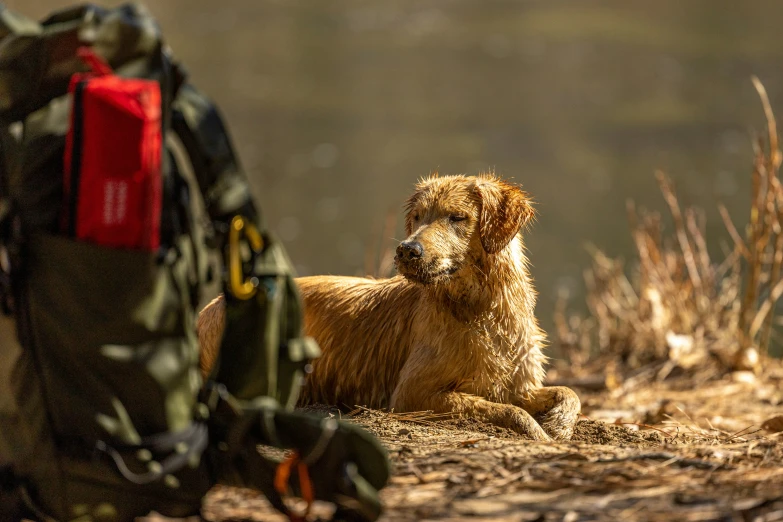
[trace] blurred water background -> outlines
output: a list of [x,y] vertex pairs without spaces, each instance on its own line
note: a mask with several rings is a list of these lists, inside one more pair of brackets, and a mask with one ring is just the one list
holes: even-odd
[[[540,216],[526,238],[540,295],[538,316],[549,330],[558,289],[569,289],[577,309],[583,296],[582,270],[590,263],[585,244],[593,243],[612,255],[628,255],[633,251],[626,218],[626,199],[665,211],[653,174],[662,168],[674,179],[684,202],[706,209],[710,247],[717,253],[728,238],[716,208],[722,200],[740,226],[747,221],[752,130],[763,130],[763,113],[749,77],[756,73],[765,84],[773,105],[783,118],[783,1],[777,0],[333,0],[147,0],[175,53],[189,69],[192,79],[221,106],[267,220],[283,240],[300,274],[363,274],[368,270],[367,251],[381,244],[392,248],[402,234],[401,218],[394,234],[382,234],[386,214],[397,213],[417,178],[433,171],[474,174],[487,168],[519,182],[535,197]],[[73,2],[58,0],[9,0],[5,5],[36,18]]]

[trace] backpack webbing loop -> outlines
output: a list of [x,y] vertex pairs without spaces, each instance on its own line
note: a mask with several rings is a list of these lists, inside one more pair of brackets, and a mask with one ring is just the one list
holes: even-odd
[[314,492],[307,465],[299,456],[298,451],[292,451],[290,455],[277,466],[274,482],[275,489],[281,496],[289,493],[289,489],[288,484],[292,468],[296,465],[298,474],[300,490],[302,499],[306,501],[306,507],[304,513],[300,515],[295,514],[289,510],[288,515],[291,521],[296,522],[301,521],[305,521],[310,512],[314,499]]
[[[206,425],[199,423],[194,423],[181,433],[163,433],[143,438],[139,445],[111,446],[103,441],[97,441],[95,447],[100,452],[107,454],[114,462],[118,470],[125,479],[137,485],[151,484],[177,472],[201,456],[208,444],[208,431]],[[160,464],[142,474],[131,471],[119,450],[138,452],[146,450],[150,456],[165,455],[163,459],[155,461]]]

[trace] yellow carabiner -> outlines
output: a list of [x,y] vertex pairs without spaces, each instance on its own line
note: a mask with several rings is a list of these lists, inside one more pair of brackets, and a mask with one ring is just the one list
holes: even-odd
[[263,240],[253,223],[247,220],[242,216],[237,215],[232,219],[229,237],[229,285],[233,296],[241,300],[247,300],[253,297],[257,290],[257,283],[251,279],[247,280],[243,280],[243,274],[240,247],[240,234],[243,233],[249,244],[250,248],[253,253],[259,253],[263,247]]

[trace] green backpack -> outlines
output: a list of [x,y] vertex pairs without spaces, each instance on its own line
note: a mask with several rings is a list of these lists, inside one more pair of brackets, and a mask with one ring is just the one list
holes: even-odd
[[[151,15],[138,4],[109,9],[88,5],[58,11],[39,23],[0,7],[0,309],[11,316],[18,342],[0,345],[0,375],[10,374],[11,401],[0,402],[0,519],[22,516],[42,520],[130,520],[154,510],[168,517],[198,515],[204,494],[217,483],[261,490],[276,508],[295,518],[282,498],[289,494],[336,503],[335,520],[376,520],[382,511],[377,493],[388,481],[390,463],[380,443],[356,425],[294,411],[302,380],[312,359],[320,355],[316,342],[302,335],[301,303],[286,252],[261,219],[217,108],[189,82],[182,67],[173,60]],[[61,234],[64,158],[71,116],[80,117],[69,86],[73,75],[88,70],[76,53],[85,46],[104,59],[118,77],[153,80],[159,85],[163,142],[160,247],[154,251],[111,247]],[[200,377],[195,318],[205,285],[210,282],[210,254],[225,259],[217,281],[227,299],[226,324],[220,360],[205,383]],[[260,453],[258,445],[290,450],[285,460]],[[200,205],[207,219],[200,220],[194,208]]]

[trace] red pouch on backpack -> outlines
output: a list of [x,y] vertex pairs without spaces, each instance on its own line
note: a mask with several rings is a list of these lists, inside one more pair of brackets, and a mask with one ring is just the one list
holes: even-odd
[[162,149],[161,96],[159,82],[118,76],[89,48],[81,48],[78,55],[91,66],[93,72],[74,74],[69,87],[73,102],[70,127],[66,137],[64,161],[64,187],[65,201],[61,224],[63,233],[75,238],[109,247],[156,251],[160,243],[160,230],[162,187],[161,157]]

